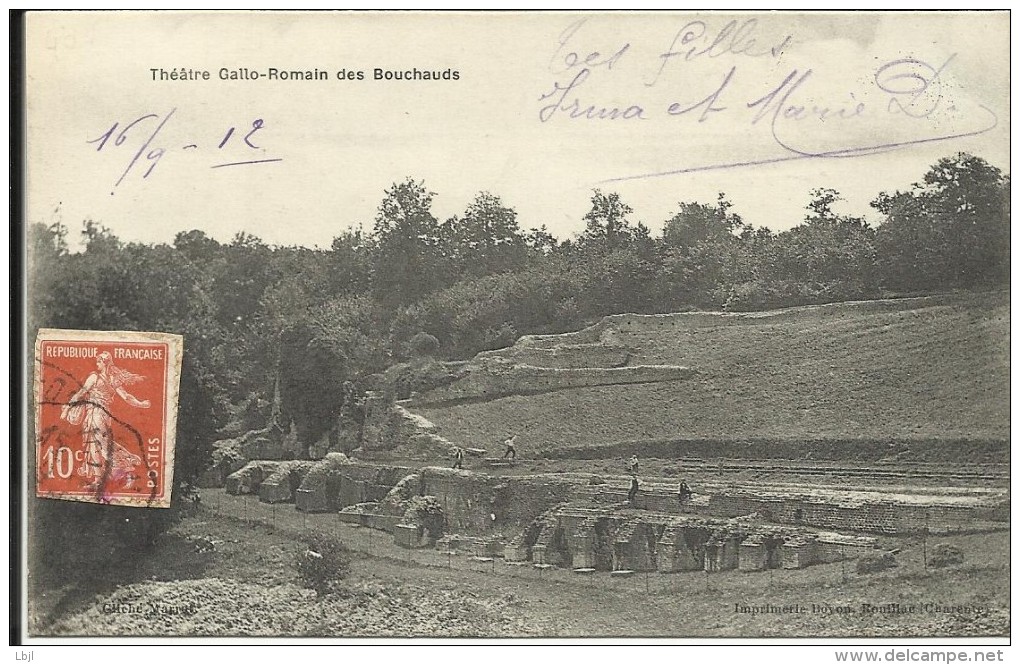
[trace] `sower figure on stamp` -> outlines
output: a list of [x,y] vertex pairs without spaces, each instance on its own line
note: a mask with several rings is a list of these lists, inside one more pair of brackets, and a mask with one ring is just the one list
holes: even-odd
[[126,391],[124,387],[142,381],[142,377],[114,365],[110,352],[103,352],[96,357],[97,371],[90,374],[81,389],[75,393],[61,410],[61,418],[74,425],[81,424],[85,456],[85,460],[78,470],[79,475],[90,478],[92,484],[98,484],[106,466],[111,467],[107,479],[118,480],[126,476],[142,461],[141,457],[130,452],[113,439],[110,409],[115,394],[132,407],[146,409],[151,407],[149,400],[139,400]]
[[516,459],[516,450],[515,445],[517,436],[516,434],[505,440],[504,445],[505,443],[506,448],[503,458],[504,459],[509,457],[512,461]]

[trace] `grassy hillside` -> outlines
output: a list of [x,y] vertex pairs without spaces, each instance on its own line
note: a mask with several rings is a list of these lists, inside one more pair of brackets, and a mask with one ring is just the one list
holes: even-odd
[[629,364],[683,364],[699,371],[697,378],[678,382],[581,388],[531,396],[515,396],[487,402],[415,409],[441,427],[441,434],[452,441],[496,451],[509,432],[519,433],[518,448],[526,454],[647,439],[883,440],[978,439],[1009,439],[1009,292],[976,294],[967,293],[897,301],[847,303],[790,309],[768,314],[720,317],[719,322],[670,332],[621,334],[612,338],[634,349]]

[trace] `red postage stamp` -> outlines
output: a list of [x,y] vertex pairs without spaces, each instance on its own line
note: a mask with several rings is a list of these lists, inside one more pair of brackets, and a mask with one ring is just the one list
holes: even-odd
[[40,329],[35,348],[36,493],[38,497],[141,507],[166,507],[170,506],[183,337],[164,333],[83,331]]

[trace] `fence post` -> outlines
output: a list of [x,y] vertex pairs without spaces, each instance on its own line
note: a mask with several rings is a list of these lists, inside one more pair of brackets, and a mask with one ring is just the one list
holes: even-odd
[[923,563],[925,572],[927,569],[927,539],[929,531],[929,512],[927,508],[925,511],[925,519],[924,530],[922,538]]

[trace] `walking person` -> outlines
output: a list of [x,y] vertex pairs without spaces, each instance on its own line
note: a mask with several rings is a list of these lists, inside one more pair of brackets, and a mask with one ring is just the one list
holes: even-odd
[[463,469],[462,463],[463,465],[464,451],[459,446],[455,448],[453,469]]
[[632,475],[637,475],[638,471],[639,463],[638,458],[636,454],[631,456],[628,462],[627,466],[628,472]]
[[639,482],[637,476],[633,476],[631,482],[630,488],[628,494],[628,501],[633,504],[639,490]]
[[505,440],[504,445],[505,443],[506,449],[502,459],[506,459],[509,457],[511,461],[515,461],[517,452],[516,451],[515,443],[516,443],[517,436],[516,434]]

